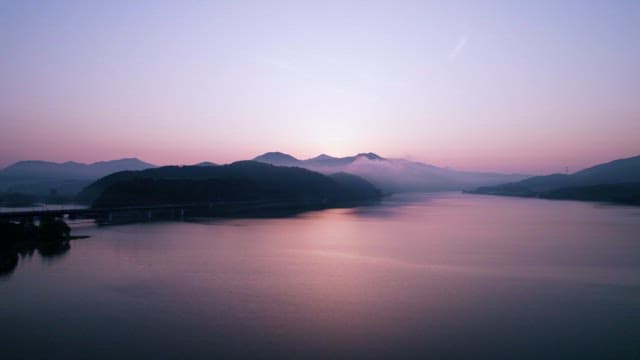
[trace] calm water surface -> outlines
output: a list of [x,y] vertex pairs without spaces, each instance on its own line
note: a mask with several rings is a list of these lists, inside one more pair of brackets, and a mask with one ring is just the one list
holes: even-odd
[[279,357],[323,357],[506,358],[640,359],[640,208],[599,205],[590,203],[468,195],[449,193],[433,195],[406,195],[392,197],[379,206],[306,213],[295,218],[222,220],[197,223],[157,223],[107,227],[83,226],[73,232],[92,236],[88,239],[73,241],[69,252],[55,258],[41,258],[38,254],[22,259],[15,272],[0,279],[0,343],[3,358],[210,358],[214,356],[262,358]]

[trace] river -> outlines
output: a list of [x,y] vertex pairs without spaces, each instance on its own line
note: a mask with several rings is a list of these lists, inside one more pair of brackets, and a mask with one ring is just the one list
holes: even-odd
[[29,256],[22,258],[13,273],[0,278],[0,340],[3,359],[26,358],[174,358],[184,359],[222,357],[269,358],[507,358],[511,359],[588,358],[640,358],[640,208],[568,201],[557,201],[449,193],[395,195],[374,206],[309,212],[290,218],[205,220],[194,222],[163,222],[99,227],[88,223],[74,225],[73,234],[91,237],[72,241],[70,250],[55,257]]

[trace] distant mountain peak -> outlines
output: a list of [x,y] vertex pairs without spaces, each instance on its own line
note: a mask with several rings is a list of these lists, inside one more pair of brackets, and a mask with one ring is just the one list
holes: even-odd
[[384,158],[372,152],[367,152],[369,153],[360,153],[355,156],[358,157],[364,157],[370,160],[385,160]]
[[315,157],[309,159],[303,160],[298,159],[288,154],[275,151],[273,152],[268,152],[258,156],[253,159],[255,161],[282,166],[294,166],[311,167],[316,166],[324,169],[329,168],[333,168],[341,166],[345,166],[359,159],[364,159],[374,161],[381,161],[386,159],[372,152],[360,153],[352,156],[342,157],[334,157],[323,153]]
[[97,178],[115,172],[125,170],[138,170],[155,167],[155,165],[144,162],[136,158],[127,158],[117,160],[101,161],[88,164],[72,161],[63,162],[59,163],[47,161],[35,160],[20,161],[13,164],[0,171],[0,174],[8,176],[59,178]]
[[277,165],[289,165],[297,163],[301,161],[296,158],[288,154],[281,152],[267,152],[252,159],[255,161]]
[[324,153],[323,153],[319,155],[310,159],[307,160],[310,161],[327,160],[333,160],[338,158],[331,156]]
[[218,166],[218,164],[208,161],[205,161],[201,162],[193,165],[196,166]]
[[254,158],[255,161],[279,166],[304,168],[326,174],[344,172],[363,177],[386,192],[407,191],[440,191],[461,190],[465,188],[495,185],[508,182],[519,181],[527,176],[517,174],[511,175],[488,173],[463,172],[427,164],[420,162],[394,158],[385,158],[373,152],[363,152],[348,156],[334,157],[323,153],[312,158],[302,160],[281,152],[269,152]]

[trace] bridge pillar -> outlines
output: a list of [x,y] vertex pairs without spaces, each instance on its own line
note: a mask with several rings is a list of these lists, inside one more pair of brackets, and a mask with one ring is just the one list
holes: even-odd
[[112,223],[113,219],[113,214],[114,213],[110,212],[108,214],[108,222],[111,223]]
[[151,220],[152,219],[151,210],[148,210],[147,215],[148,220]]
[[180,219],[183,220],[184,220],[184,208],[181,208],[180,211]]

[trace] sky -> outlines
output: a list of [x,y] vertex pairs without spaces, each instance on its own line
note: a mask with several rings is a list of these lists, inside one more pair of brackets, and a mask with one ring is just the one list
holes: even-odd
[[578,169],[608,160],[640,154],[640,1],[255,1],[0,1],[0,167],[25,159],[90,162],[134,156],[156,164],[187,164],[207,160],[221,163],[250,158],[267,151],[283,151],[303,159],[323,153],[339,156],[371,151],[387,157],[400,157],[463,170],[480,170],[539,174]]

